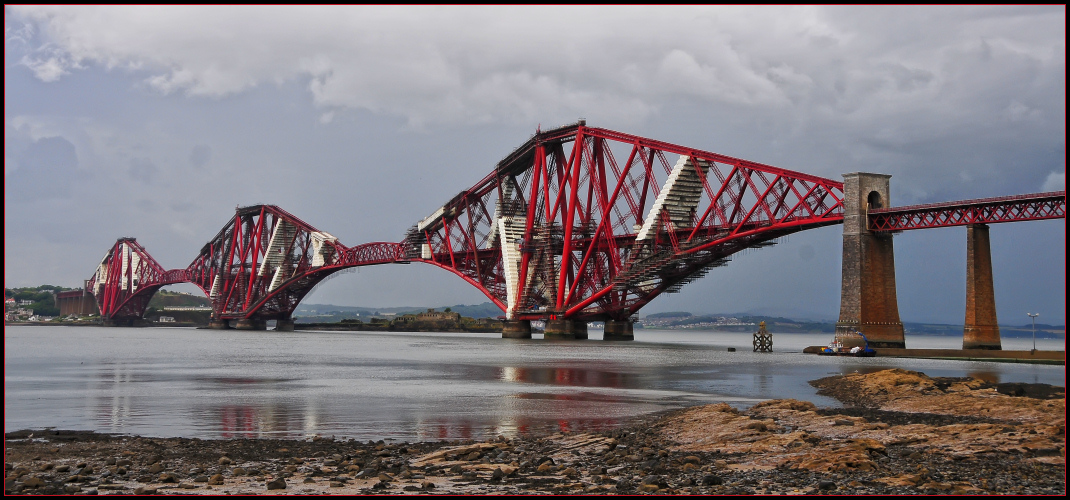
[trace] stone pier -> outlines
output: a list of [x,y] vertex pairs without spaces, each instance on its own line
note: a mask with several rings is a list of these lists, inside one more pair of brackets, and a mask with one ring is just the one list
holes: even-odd
[[258,319],[252,318],[244,318],[238,320],[235,326],[236,329],[243,330],[266,330],[267,325],[265,320]]
[[904,333],[898,310],[896,291],[892,234],[870,233],[867,227],[867,213],[869,208],[881,208],[890,206],[889,188],[891,175],[867,173],[844,173],[844,207],[841,309],[836,328],[836,337],[844,339],[846,345],[852,338],[848,333],[859,331],[868,339],[870,347],[905,348]]
[[214,319],[214,318],[209,321],[208,328],[211,329],[229,329],[230,327],[227,320],[223,319]]
[[286,332],[291,332],[295,331],[295,321],[291,318],[287,318],[285,319],[277,319],[276,324],[275,331]]
[[989,234],[989,227],[984,224],[972,224],[967,226],[967,250],[966,303],[965,322],[963,340],[963,349],[978,349],[1001,350],[1001,339],[996,314]]
[[504,339],[531,339],[532,335],[531,322],[528,320],[503,320],[502,337]]
[[626,321],[607,320],[605,323],[603,340],[610,341],[630,341],[634,340],[634,326],[633,322],[625,320]]
[[575,339],[588,339],[587,324],[585,321],[558,319],[551,319],[546,321],[546,325],[544,329],[544,339],[552,340]]

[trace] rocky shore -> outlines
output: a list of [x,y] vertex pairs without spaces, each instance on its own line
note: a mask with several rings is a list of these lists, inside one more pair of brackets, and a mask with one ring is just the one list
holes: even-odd
[[1065,389],[1035,384],[991,384],[974,378],[944,379],[904,370],[887,370],[873,373],[832,377],[811,382],[820,392],[845,402],[845,408],[820,408],[799,400],[771,400],[740,411],[726,404],[700,406],[643,418],[624,428],[597,434],[573,433],[471,442],[386,443],[346,441],[317,437],[306,440],[243,439],[217,440],[115,436],[84,432],[46,430],[10,432],[5,437],[5,494],[496,494],[974,494],[1065,495]]

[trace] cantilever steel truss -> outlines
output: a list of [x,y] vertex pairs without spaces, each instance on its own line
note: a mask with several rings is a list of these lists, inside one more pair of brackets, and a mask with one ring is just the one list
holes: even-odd
[[[744,249],[774,244],[777,238],[802,230],[840,223],[843,219],[843,186],[840,182],[717,154],[589,126],[582,123],[537,133],[498,163],[491,173],[413,226],[400,243],[380,242],[349,247],[273,204],[240,208],[186,269],[165,270],[132,238],[121,238],[108,252],[89,283],[105,318],[141,318],[152,294],[167,283],[192,282],[211,298],[215,319],[286,319],[314,286],[333,273],[351,267],[392,263],[423,262],[447,269],[477,287],[513,319],[625,320],[658,295],[674,291]],[[1065,194],[1051,193],[1021,197],[956,203],[875,210],[869,215],[872,230],[886,231],[971,223],[1065,217]]]
[[411,228],[403,243],[408,260],[427,262],[455,273],[480,289],[512,318],[626,319],[659,294],[675,289],[744,248],[759,246],[795,231],[843,222],[842,183],[726,156],[580,124],[538,133],[500,162],[494,171]]

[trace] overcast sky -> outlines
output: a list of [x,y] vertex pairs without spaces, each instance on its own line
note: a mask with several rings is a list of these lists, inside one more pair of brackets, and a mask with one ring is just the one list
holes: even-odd
[[[80,285],[118,236],[134,236],[167,268],[184,268],[241,204],[274,203],[351,246],[372,241],[400,241],[406,229],[491,171],[494,164],[537,130],[586,118],[588,124],[836,179],[855,170],[891,174],[892,206],[1065,189],[1066,84],[1065,7],[88,7],[5,7],[5,12],[5,286]],[[756,312],[834,320],[839,309],[841,226],[791,235],[776,246],[744,253],[675,294],[659,297],[642,311]],[[1039,312],[1043,323],[1065,322],[1065,219],[991,226],[998,317],[1002,324],[1028,324],[1027,312]],[[906,232],[895,237],[899,305],[903,321],[963,323],[965,297],[965,228]],[[487,299],[464,281],[431,265],[371,267],[339,276],[316,289],[307,302],[370,306],[475,304]]]

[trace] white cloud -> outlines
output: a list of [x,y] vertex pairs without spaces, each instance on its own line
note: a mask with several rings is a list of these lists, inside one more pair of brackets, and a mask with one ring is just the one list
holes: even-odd
[[1051,172],[1047,177],[1041,189],[1043,192],[1060,191],[1065,190],[1065,172]]
[[[315,104],[327,108],[353,108],[405,117],[412,123],[465,123],[567,120],[583,114],[626,123],[642,120],[673,99],[760,106],[806,114],[813,110],[846,119],[869,119],[926,109],[937,92],[954,96],[965,77],[974,92],[990,92],[1005,81],[998,75],[972,75],[970,57],[982,61],[1000,57],[1028,60],[1040,71],[1063,73],[1065,21],[1048,11],[978,8],[667,7],[296,7],[189,7],[167,6],[113,7],[20,7],[9,7],[22,20],[36,24],[44,44],[22,59],[41,81],[56,81],[87,63],[138,71],[148,87],[165,94],[180,92],[193,96],[227,96],[262,84],[307,78]],[[1006,112],[1014,120],[1038,106],[1019,101]],[[959,100],[949,97],[944,105],[951,111]],[[947,113],[952,117],[970,114],[959,110]],[[1014,78],[1037,77],[1027,72]]]

